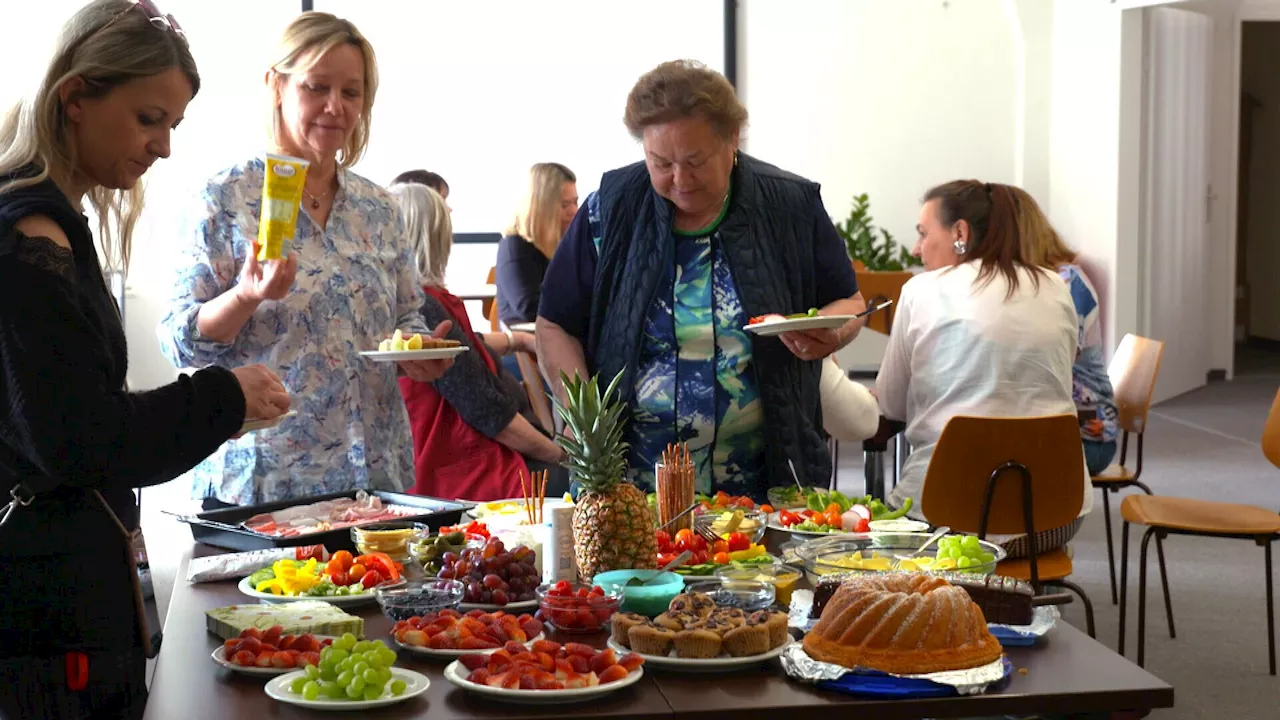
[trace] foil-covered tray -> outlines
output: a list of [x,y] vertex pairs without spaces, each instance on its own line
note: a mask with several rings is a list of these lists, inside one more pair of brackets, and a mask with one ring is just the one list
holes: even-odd
[[[815,660],[806,653],[802,645],[798,643],[786,648],[781,656],[781,663],[788,676],[799,681],[856,694],[872,694],[903,697],[929,696],[943,694],[976,695],[1008,676],[1013,667],[1004,656],[993,662],[969,669],[914,675],[898,675],[867,669],[851,669],[838,665]],[[859,688],[857,681],[862,675],[871,678],[895,678],[905,681],[899,684],[889,683]],[[920,682],[939,686],[934,689]]]

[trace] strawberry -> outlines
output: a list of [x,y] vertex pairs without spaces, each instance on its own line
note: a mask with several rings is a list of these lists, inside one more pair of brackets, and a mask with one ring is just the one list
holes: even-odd
[[262,639],[264,643],[272,645],[278,645],[283,632],[283,627],[279,625],[274,625],[264,632]]
[[281,637],[278,644],[279,650],[288,650],[293,649],[294,644],[296,643],[297,637],[293,635],[286,635]]
[[259,649],[259,652],[276,652],[280,650],[276,645],[263,642]]
[[428,645],[428,638],[425,633],[419,630],[407,630],[402,632],[400,637],[397,638],[401,643],[415,646],[424,647]]
[[465,616],[470,618],[477,619],[487,614],[477,608],[466,613]]
[[318,652],[320,648],[317,640],[310,632],[297,637],[292,646],[292,649],[302,652],[310,652],[314,651]]
[[499,673],[507,669],[513,664],[511,656],[504,649],[500,649],[489,655],[489,660],[488,667],[491,673]]
[[521,646],[520,647],[520,651],[512,654],[513,661],[526,663],[536,666],[540,666],[540,661],[536,654]]
[[588,681],[585,675],[577,673],[572,673],[562,681],[563,682],[565,689],[579,689],[588,687]]
[[600,683],[598,676],[595,672],[591,672],[586,675],[587,683],[588,687],[593,687],[599,685]]
[[254,666],[256,662],[256,655],[250,651],[244,650],[240,650],[231,658],[231,662],[237,665],[248,667]]
[[451,608],[447,608],[442,610],[437,613],[439,617],[459,618],[462,617],[461,613],[455,609]]
[[223,646],[225,657],[230,658],[240,649],[240,638],[226,639]]
[[531,617],[529,619],[521,622],[520,626],[527,638],[535,638],[542,634],[544,630],[542,622]]
[[545,671],[549,672],[553,672],[556,666],[553,655],[546,652],[537,651],[534,654],[537,659],[539,667]]
[[459,649],[458,643],[448,635],[442,633],[431,636],[427,638],[426,646],[430,648],[439,650],[454,649]]
[[568,656],[568,660],[574,672],[581,674],[585,674],[590,671],[590,659],[584,655],[574,655]]
[[273,654],[271,659],[271,663],[273,667],[284,669],[295,667],[299,654],[295,651],[290,650],[286,651],[280,651]]
[[604,684],[620,680],[626,678],[629,674],[627,668],[622,665],[614,665],[607,668],[599,674],[598,679],[599,684]]
[[458,659],[460,663],[469,670],[474,670],[480,668],[487,668],[488,663],[488,659],[487,655],[481,654],[465,654]]
[[416,625],[418,623],[422,620],[422,616],[415,616],[417,615],[409,617],[405,622],[411,623]]
[[258,654],[254,663],[258,667],[265,668],[273,666],[272,665],[273,658],[275,653],[270,651],[263,651]]
[[249,636],[240,639],[239,650],[243,651],[247,651],[256,655],[262,646],[260,639]]
[[555,676],[548,673],[542,673],[535,677],[536,690],[555,690],[564,689],[563,685]]
[[240,635],[241,638],[253,638],[260,641],[262,639],[263,635],[262,631],[257,628],[246,628]]
[[565,644],[563,648],[566,654],[573,655],[584,655],[589,658],[595,655],[597,651],[594,647],[580,643],[570,642]]
[[523,626],[527,622],[533,619],[533,615],[528,613],[524,613],[519,615],[517,619],[518,623]]
[[555,658],[555,675],[558,680],[564,681],[575,672],[572,666],[567,659],[561,658]]
[[601,673],[606,669],[618,663],[614,650],[610,648],[597,653],[590,659],[589,666],[592,671],[597,673]]
[[320,653],[312,651],[308,652],[304,652],[299,654],[297,663],[297,667],[302,667],[306,665],[314,665],[318,666],[320,663]]
[[478,668],[471,671],[471,673],[467,676],[467,680],[474,683],[483,685],[486,684],[489,676],[489,671],[485,668]]
[[497,641],[482,637],[469,637],[458,640],[458,648],[466,650],[484,650],[496,648],[502,646]]
[[525,674],[519,676],[519,689],[524,690],[536,690],[537,688],[535,678],[531,675]]
[[639,654],[633,653],[627,653],[619,659],[618,664],[630,671],[632,671],[640,667],[644,663],[644,659]]
[[556,642],[548,640],[537,640],[532,643],[531,649],[535,652],[545,653],[554,657],[561,651],[561,645]]

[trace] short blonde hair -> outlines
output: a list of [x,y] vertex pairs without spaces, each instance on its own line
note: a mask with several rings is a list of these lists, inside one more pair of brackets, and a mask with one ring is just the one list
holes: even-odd
[[[201,85],[196,65],[184,38],[163,24],[155,24],[130,0],[96,0],[80,9],[63,27],[39,86],[8,113],[0,127],[0,178],[33,164],[38,167],[34,176],[0,182],[0,193],[36,184],[52,176],[57,180],[74,174],[78,160],[68,142],[65,115],[58,88],[76,76],[84,80],[84,97],[99,97],[132,80],[153,76],[177,67],[192,85],[193,97]],[[143,204],[143,187],[141,183],[126,191],[95,186],[86,195],[98,218],[98,237],[107,267],[127,271],[130,257],[132,235]]]
[[553,256],[562,236],[559,221],[561,196],[564,182],[576,182],[576,177],[570,169],[560,163],[537,163],[530,168],[528,188],[522,195],[516,215],[512,224],[507,230],[507,234],[521,237],[532,244],[549,259]]
[[278,145],[283,132],[283,121],[279,101],[280,89],[288,76],[308,71],[325,53],[346,43],[360,50],[364,63],[362,110],[354,130],[337,157],[339,167],[350,168],[357,163],[367,148],[370,133],[372,109],[378,85],[378,77],[376,56],[371,45],[362,33],[349,21],[327,13],[313,11],[300,14],[285,30],[279,43],[276,61],[271,65],[268,75],[271,109],[270,131],[272,140]]
[[442,196],[433,189],[421,184],[411,183],[393,185],[388,189],[398,202],[404,219],[406,235],[420,280],[424,285],[443,288],[446,269],[451,251],[453,236],[450,214]]

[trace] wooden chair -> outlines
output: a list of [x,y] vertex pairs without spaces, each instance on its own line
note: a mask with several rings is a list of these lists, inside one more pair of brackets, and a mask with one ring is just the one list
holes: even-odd
[[865,327],[888,335],[892,327],[893,315],[900,297],[903,285],[914,276],[908,271],[870,271],[858,267],[861,263],[854,263],[858,287],[868,307],[871,307],[886,300],[892,300],[894,304],[884,310],[872,314],[867,317]]
[[[998,565],[995,573],[1029,582],[1040,596],[1045,586],[1059,586],[1074,592],[1084,604],[1088,634],[1095,636],[1094,614],[1091,601],[1081,588],[1066,579],[1073,571],[1071,556],[1062,548],[1039,553],[1035,540],[1037,531],[1069,525],[1076,520],[1083,506],[1085,468],[1077,415],[1068,414],[1029,418],[994,418],[955,416],[948,422],[932,454],[923,487],[920,507],[931,524],[985,537],[988,532],[999,534],[1027,534],[1028,558],[1006,560]],[[1048,600],[1070,602],[1070,595],[1057,595]]]
[[551,404],[542,382],[542,378],[534,355],[523,352],[517,352],[516,357],[521,373],[522,379],[532,407],[537,418],[545,430],[552,433],[556,433],[556,426]]
[[[1115,557],[1109,496],[1123,489],[1136,486],[1149,495],[1153,493],[1141,479],[1143,464],[1143,440],[1155,384],[1162,357],[1163,343],[1128,333],[1122,340],[1113,357],[1108,369],[1118,413],[1118,425],[1122,432],[1118,462],[1091,478],[1092,486],[1102,490],[1103,510],[1106,532],[1112,602],[1118,604]],[[1135,468],[1131,469],[1126,466],[1130,435],[1136,437]],[[1167,588],[1163,548],[1157,541],[1157,550],[1162,578]],[[1170,607],[1166,607],[1171,638],[1175,635]]]
[[[491,332],[501,332],[501,324],[499,318],[496,292],[494,298],[482,300],[482,314],[491,322]],[[496,283],[496,267],[491,267],[487,275],[486,284],[493,285]]]
[[[1155,535],[1158,549],[1162,539],[1169,534],[1252,540],[1264,548],[1269,661],[1270,675],[1277,675],[1273,589],[1272,544],[1280,538],[1280,513],[1261,507],[1176,497],[1145,495],[1129,495],[1121,504],[1122,521],[1121,588],[1118,652],[1124,655],[1127,591],[1127,555],[1130,524],[1146,526],[1140,549],[1138,615],[1138,665],[1143,666],[1145,658],[1145,618],[1147,553],[1149,540]],[[1274,400],[1265,425],[1261,442],[1264,455],[1274,465],[1280,468],[1280,391]]]

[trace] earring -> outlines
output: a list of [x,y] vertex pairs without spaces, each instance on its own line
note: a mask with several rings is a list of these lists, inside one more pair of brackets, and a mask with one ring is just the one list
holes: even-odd
[[967,251],[967,244],[962,240],[956,240],[953,244],[953,248],[957,255],[963,256]]
[[738,164],[738,160],[739,154],[738,156],[738,151],[735,150],[734,157],[734,166],[736,167]]

